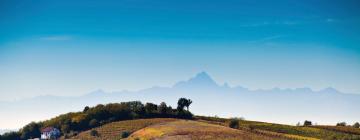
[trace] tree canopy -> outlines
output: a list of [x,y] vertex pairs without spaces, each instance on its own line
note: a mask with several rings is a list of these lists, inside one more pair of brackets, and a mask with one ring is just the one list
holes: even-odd
[[139,101],[135,101],[116,103],[111,103],[105,105],[101,104],[91,107],[86,106],[82,111],[76,112],[72,112],[60,115],[52,119],[40,122],[32,122],[25,126],[17,132],[6,133],[0,136],[1,140],[19,140],[33,138],[39,138],[41,134],[41,129],[47,127],[54,127],[59,129],[63,135],[71,134],[75,134],[80,131],[88,130],[101,125],[115,121],[135,119],[142,118],[151,118],[164,117],[177,118],[192,119],[192,114],[187,110],[183,110],[184,107],[189,107],[192,101],[190,99],[183,98],[179,99],[181,110],[173,109],[164,102],[159,105],[152,103],[146,103],[145,105]]

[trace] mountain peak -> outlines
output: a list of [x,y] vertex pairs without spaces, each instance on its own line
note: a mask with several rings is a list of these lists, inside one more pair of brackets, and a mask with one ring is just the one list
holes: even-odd
[[177,83],[174,87],[218,87],[217,83],[205,72],[203,72],[205,71],[201,72],[197,74],[193,77],[186,81],[182,81]]
[[190,79],[206,80],[209,81],[213,81],[213,79],[204,71],[201,72],[195,75],[197,76],[194,77]]
[[329,88],[326,88],[322,90],[321,90],[318,92],[324,93],[328,93],[332,94],[336,93],[340,93],[338,90],[332,87],[327,87]]

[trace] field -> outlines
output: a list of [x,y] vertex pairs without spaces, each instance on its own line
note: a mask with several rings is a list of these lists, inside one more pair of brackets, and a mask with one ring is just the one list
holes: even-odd
[[[326,126],[312,126],[308,127],[302,126],[295,126],[279,124],[270,123],[253,121],[241,120],[239,122],[240,127],[239,129],[249,130],[266,134],[268,133],[271,134],[271,132],[277,132],[274,134],[282,134],[281,136],[283,137],[301,139],[327,139],[331,140],[336,139],[360,139],[360,132],[359,134],[360,129],[349,127]],[[202,117],[198,116],[197,119],[203,121],[207,121],[212,123],[216,123],[220,125],[227,125],[229,119],[218,118],[212,117]]]
[[180,139],[184,140],[201,139],[208,139],[229,140],[236,140],[241,139],[252,140],[256,140],[260,139],[267,140],[280,139],[282,138],[268,137],[270,136],[259,135],[246,131],[234,129],[227,127],[197,121],[187,120],[178,120],[180,121],[168,122],[159,124],[144,128],[132,134],[129,138],[131,140],[139,139],[142,140],[154,139],[165,140],[171,140]]
[[95,130],[100,134],[96,137],[90,135],[90,130],[82,132],[76,136],[71,139],[91,140],[95,139],[108,140],[120,139],[121,137],[121,133],[126,131],[131,133],[135,131],[151,125],[156,124],[167,122],[176,121],[176,119],[168,118],[158,118],[154,119],[143,119],[133,120],[121,121],[110,123],[96,128],[93,130]]
[[222,139],[226,139],[233,140],[231,139],[268,140],[278,139],[291,140],[315,140],[322,139],[329,140],[338,139],[343,140],[360,139],[359,129],[348,127],[326,126],[312,126],[308,127],[277,124],[243,120],[239,120],[239,129],[228,128],[229,119],[210,117],[201,117],[197,116],[192,120],[187,120],[166,118],[144,119],[121,121],[111,123],[92,129],[98,132],[98,136],[91,136],[90,133],[91,130],[85,131],[72,138],[73,139],[91,140],[92,139],[103,139],[101,140],[121,139],[121,134],[128,131],[131,135],[126,139],[133,140],[147,140],[156,139],[160,140],[165,139],[215,139],[213,140]]

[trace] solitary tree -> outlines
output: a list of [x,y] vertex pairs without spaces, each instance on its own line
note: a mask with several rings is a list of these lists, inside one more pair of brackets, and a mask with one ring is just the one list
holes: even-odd
[[311,126],[312,124],[312,122],[307,120],[304,121],[304,126]]
[[355,128],[360,128],[360,126],[359,122],[357,122],[352,126]]
[[229,127],[231,128],[238,129],[239,127],[239,119],[233,118],[235,119],[231,119],[229,123]]
[[89,110],[90,109],[89,106],[86,106],[83,110],[83,112],[85,112]]
[[178,108],[177,106],[178,110],[183,110],[185,106],[186,108],[187,106],[187,110],[189,110],[189,107],[192,102],[192,100],[184,98],[180,98],[178,101]]

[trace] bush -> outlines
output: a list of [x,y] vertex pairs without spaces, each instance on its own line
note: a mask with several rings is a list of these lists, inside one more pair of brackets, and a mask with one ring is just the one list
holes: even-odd
[[99,135],[98,132],[99,131],[97,131],[93,129],[93,130],[90,131],[90,135],[93,136],[98,136]]
[[16,132],[9,132],[5,133],[2,135],[1,136],[1,140],[20,140],[20,133]]
[[337,123],[336,126],[346,126],[346,122],[339,122],[341,123]]
[[311,126],[312,124],[312,122],[307,120],[305,120],[303,125],[306,126]]
[[228,126],[231,128],[238,129],[239,127],[239,119],[231,119]]
[[360,128],[360,126],[359,122],[357,122],[352,126],[355,128]]
[[126,131],[125,131],[121,133],[121,138],[127,138],[130,134],[130,132]]
[[96,119],[92,119],[89,123],[90,128],[91,127],[95,127],[99,125],[98,121]]

